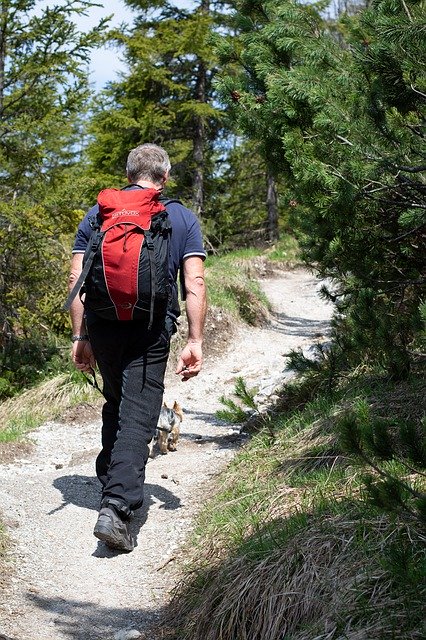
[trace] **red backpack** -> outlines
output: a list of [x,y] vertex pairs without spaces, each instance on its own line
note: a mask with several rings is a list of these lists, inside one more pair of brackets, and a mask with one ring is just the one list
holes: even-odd
[[169,267],[169,247],[171,228],[165,205],[160,201],[160,192],[155,189],[138,188],[129,190],[105,189],[98,194],[99,214],[91,221],[92,233],[83,260],[83,270],[64,307],[69,309],[74,298],[79,293],[85,307],[103,319],[127,321],[137,319],[146,319],[151,329],[154,318],[164,318],[167,311],[170,294]]

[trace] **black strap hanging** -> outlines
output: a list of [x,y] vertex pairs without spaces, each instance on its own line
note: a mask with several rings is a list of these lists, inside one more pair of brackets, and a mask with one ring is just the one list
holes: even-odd
[[149,321],[148,330],[152,329],[154,317],[154,307],[156,290],[157,278],[155,263],[154,249],[154,245],[150,231],[145,231],[145,240],[148,251],[149,262],[150,266],[151,293],[150,310],[150,316]]

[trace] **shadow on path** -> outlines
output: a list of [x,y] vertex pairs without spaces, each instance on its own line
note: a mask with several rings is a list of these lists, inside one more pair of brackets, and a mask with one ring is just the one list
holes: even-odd
[[142,631],[153,624],[162,611],[149,611],[145,612],[141,609],[104,607],[97,604],[59,598],[48,598],[28,593],[27,597],[33,605],[51,614],[52,624],[58,632],[58,636],[75,640],[104,640],[112,637],[118,631],[126,629],[135,629]]
[[[100,485],[96,477],[71,475],[60,477],[54,480],[53,485],[62,493],[63,503],[47,514],[52,515],[71,504],[81,508],[98,511],[99,507],[101,494]],[[130,531],[136,539],[140,530],[147,520],[149,509],[154,503],[161,502],[160,508],[167,510],[175,510],[181,508],[181,499],[161,485],[145,483],[144,488],[144,505],[135,512],[130,524]],[[99,541],[97,549],[93,553],[94,557],[111,558],[116,556],[121,552],[113,551]]]
[[[198,421],[210,426],[214,425],[215,426],[222,427],[227,430],[233,426],[231,423],[217,417],[215,413],[212,413],[195,410],[184,409],[184,415],[188,415]],[[208,439],[208,436],[200,436],[200,434],[186,432],[183,426],[181,428],[181,436],[189,438],[202,438],[203,440]],[[226,443],[226,435],[225,433],[211,439],[208,441],[217,441],[218,444],[222,443]]]
[[330,324],[329,320],[315,320],[311,318],[288,316],[284,313],[272,313],[273,317],[272,324],[275,329],[280,332],[288,335],[313,338],[316,337],[320,337],[329,333],[330,328]]
[[99,481],[96,477],[83,476],[74,474],[56,478],[53,482],[53,486],[62,493],[62,504],[50,511],[48,515],[52,515],[66,507],[67,505],[72,504],[82,508],[93,510],[98,510],[99,506],[101,493]]

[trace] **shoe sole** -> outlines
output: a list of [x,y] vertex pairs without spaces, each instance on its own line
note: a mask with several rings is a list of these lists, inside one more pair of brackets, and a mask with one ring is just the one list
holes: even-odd
[[127,543],[120,538],[117,537],[109,524],[104,524],[98,522],[94,529],[94,536],[105,543],[109,547],[113,549],[129,552],[133,550],[134,546],[132,542]]

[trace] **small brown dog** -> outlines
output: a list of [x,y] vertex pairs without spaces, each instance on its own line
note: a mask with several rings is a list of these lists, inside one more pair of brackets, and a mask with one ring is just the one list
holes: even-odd
[[[180,432],[180,424],[183,419],[183,412],[181,406],[175,401],[172,408],[167,407],[166,403],[163,404],[160,414],[156,432],[156,438],[161,453],[166,454],[170,451],[176,451],[176,447]],[[153,452],[153,443],[151,443],[151,457]]]

